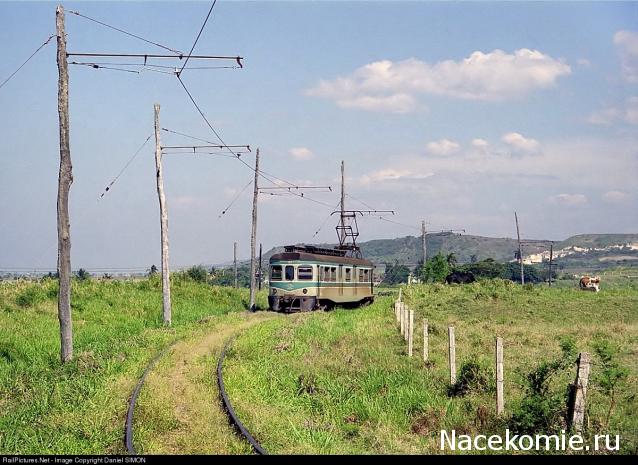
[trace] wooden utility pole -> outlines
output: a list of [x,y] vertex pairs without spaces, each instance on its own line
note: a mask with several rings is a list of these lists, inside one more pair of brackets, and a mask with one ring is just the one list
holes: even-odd
[[345,221],[344,217],[345,205],[345,167],[343,159],[341,165],[341,189],[340,210],[341,214],[340,215],[340,225],[341,227],[340,232],[340,242],[343,246],[345,239]]
[[553,248],[553,242],[551,242],[550,245],[549,267],[548,279],[549,287],[551,287],[552,283],[552,276]]
[[523,286],[524,282],[524,268],[522,252],[522,247],[521,243],[519,225],[516,211],[515,213],[515,217],[517,233],[518,245],[518,256],[519,254],[520,269],[521,283]]
[[237,257],[237,242],[234,242],[234,288],[238,288],[238,282]]
[[156,164],[156,178],[160,212],[161,236],[161,257],[163,300],[163,321],[166,326],[170,326],[172,317],[171,312],[170,283],[169,258],[168,229],[168,222],[166,202],[163,185],[162,156],[162,151],[160,139],[160,134],[161,128],[159,120],[160,105],[155,103],[154,108],[155,140],[156,144],[155,160]]
[[71,156],[70,155],[69,118],[68,93],[68,65],[66,51],[65,18],[63,5],[59,5],[56,9],[57,61],[59,74],[58,87],[58,98],[60,158],[57,205],[58,259],[59,292],[58,297],[58,316],[60,325],[61,347],[61,360],[64,363],[73,359],[72,319],[71,310],[71,268],[70,251],[71,247],[69,210],[68,205],[70,187],[73,181]]
[[256,270],[255,263],[255,252],[257,228],[257,209],[259,186],[258,188],[259,166],[259,160],[260,152],[258,147],[256,151],[255,166],[253,203],[252,216],[251,247],[250,258],[250,291],[249,310],[254,312],[256,310],[255,305],[255,274]]
[[426,239],[426,235],[425,220],[422,220],[421,231],[422,229],[422,241],[423,261],[423,265],[425,266],[427,258]]
[[260,242],[259,249],[259,256],[258,275],[258,288],[261,292],[262,286],[262,245]]

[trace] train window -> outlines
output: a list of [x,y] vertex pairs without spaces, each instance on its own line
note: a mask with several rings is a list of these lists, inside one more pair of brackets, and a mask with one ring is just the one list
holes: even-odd
[[290,265],[285,267],[285,280],[290,281],[294,280],[294,266],[290,266]]
[[312,280],[313,278],[313,271],[312,267],[308,267],[304,266],[305,267],[299,267],[298,270],[298,279],[301,280]]
[[351,271],[353,271],[349,268],[345,268],[345,280],[346,282],[350,282],[352,279],[352,275]]
[[369,282],[369,271],[370,270],[366,269],[364,271],[364,282]]
[[336,267],[332,267],[331,270],[331,281],[336,282],[337,280],[337,269]]
[[282,267],[279,265],[273,265],[271,268],[271,278],[269,278],[273,281],[277,281],[282,279]]
[[359,280],[357,281],[361,282],[365,282],[363,280],[363,271],[361,268],[359,271]]

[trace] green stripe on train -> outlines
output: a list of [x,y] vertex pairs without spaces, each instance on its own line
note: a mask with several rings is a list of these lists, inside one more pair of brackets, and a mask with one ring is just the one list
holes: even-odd
[[[337,289],[341,287],[341,283],[327,282],[323,283],[319,286],[316,285],[316,281],[305,283],[294,282],[286,283],[276,283],[270,282],[270,287],[285,290],[296,290],[305,288],[310,289]],[[343,283],[343,288],[359,288],[366,289],[370,288],[371,283]]]

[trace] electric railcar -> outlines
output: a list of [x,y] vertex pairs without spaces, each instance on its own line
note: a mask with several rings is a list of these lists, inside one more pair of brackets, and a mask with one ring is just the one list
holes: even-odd
[[324,249],[311,246],[287,246],[283,253],[275,254],[270,258],[269,293],[268,301],[271,310],[282,312],[310,311],[318,309],[328,309],[336,305],[359,305],[371,303],[374,299],[373,286],[373,262],[361,258],[345,257],[345,251],[336,249]]

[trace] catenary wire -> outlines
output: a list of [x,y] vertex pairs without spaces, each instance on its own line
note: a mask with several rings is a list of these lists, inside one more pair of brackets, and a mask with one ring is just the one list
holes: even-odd
[[179,56],[183,56],[185,54],[182,52],[155,42],[149,40],[129,32],[116,27],[95,19],[91,18],[76,11],[69,10],[69,14],[70,13],[109,28],[138,39],[147,43],[151,44],[168,51],[174,53]]
[[36,54],[50,42],[53,37],[56,37],[56,34],[52,34],[54,35],[49,36],[47,40],[34,51],[16,70],[7,78],[0,84],[0,88],[1,88],[23,68]]

